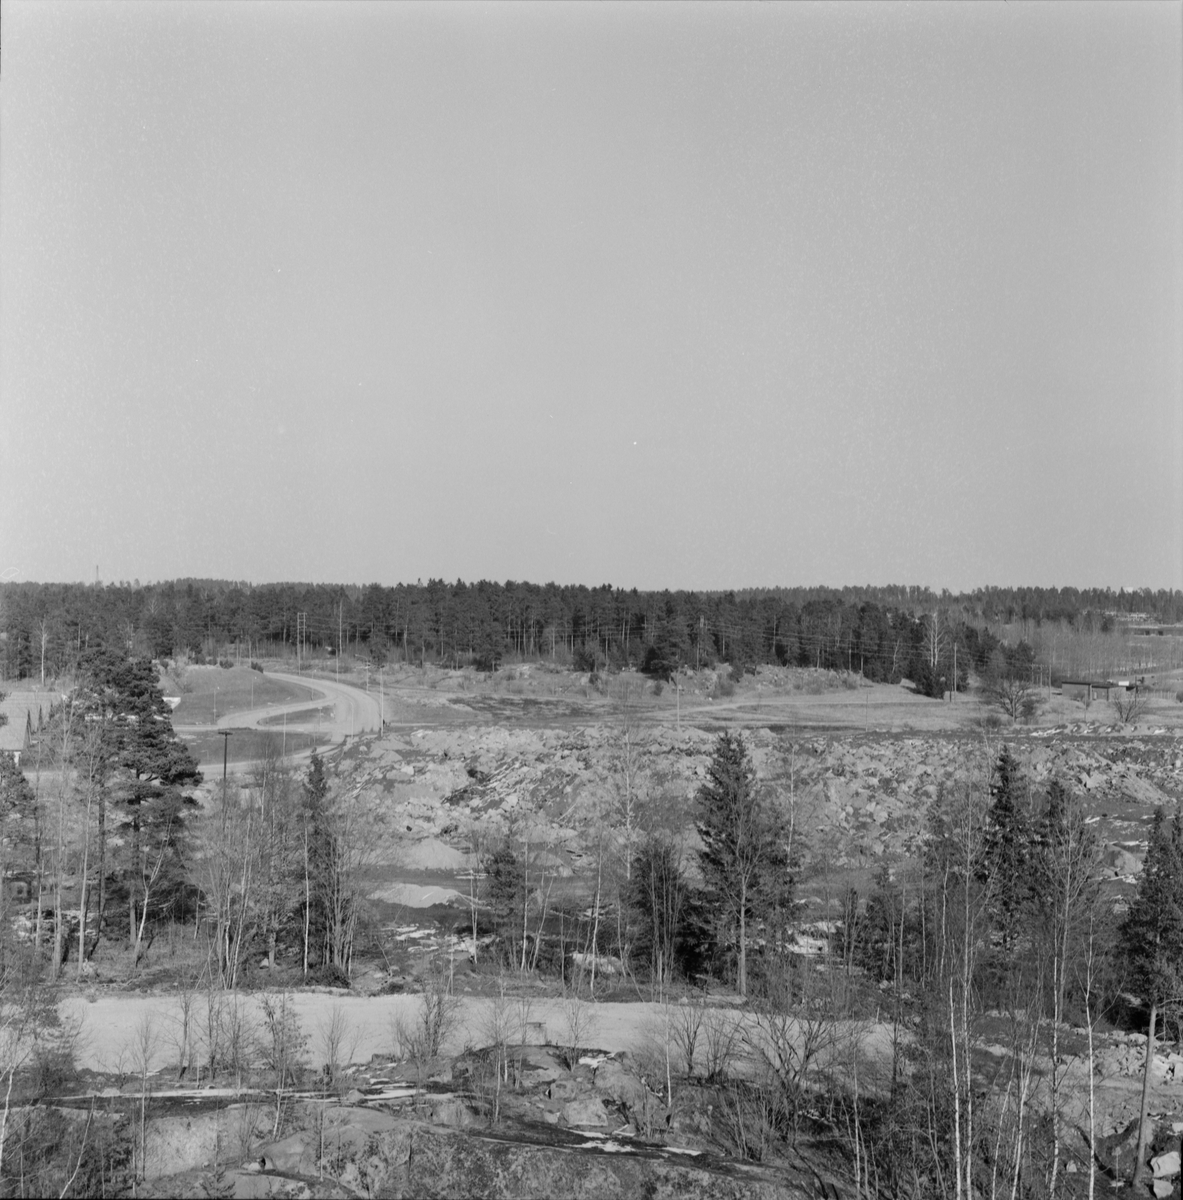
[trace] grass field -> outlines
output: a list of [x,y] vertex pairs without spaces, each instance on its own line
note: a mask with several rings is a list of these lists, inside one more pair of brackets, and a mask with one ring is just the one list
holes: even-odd
[[290,725],[307,724],[321,720],[331,720],[335,706],[332,703],[318,707],[308,708],[285,714],[263,718],[258,724],[278,729],[286,724]]
[[[281,733],[254,729],[231,730],[226,748],[228,761],[234,763],[257,761],[284,750],[288,755],[327,743],[329,738],[318,738],[312,734],[289,732],[285,735]],[[207,774],[212,766],[220,766],[223,758],[223,736],[215,732],[205,732],[184,740]]]
[[[207,725],[228,714],[245,711],[268,704],[297,702],[319,698],[318,694],[309,688],[276,680],[248,667],[221,668],[216,666],[186,668],[182,684],[190,690],[181,692],[181,702],[172,714],[174,725]],[[167,692],[173,681],[166,681]]]

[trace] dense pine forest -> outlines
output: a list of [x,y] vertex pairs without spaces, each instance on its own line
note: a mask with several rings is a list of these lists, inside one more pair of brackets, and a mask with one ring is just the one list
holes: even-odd
[[[230,653],[241,658],[350,654],[377,662],[400,661],[493,669],[508,659],[552,658],[588,670],[635,665],[657,675],[724,662],[741,671],[765,663],[855,671],[876,681],[916,680],[924,690],[952,677],[955,648],[958,673],[986,663],[1002,641],[1037,643],[1036,630],[1049,626],[1095,634],[1126,626],[1150,632],[1183,621],[1183,591],[989,588],[958,594],[912,586],[753,589],[727,592],[647,591],[551,584],[431,581],[409,585],[252,584],[212,580],[180,580],[153,584],[0,584],[0,667],[6,680],[52,676],[68,668],[86,648],[113,647],[157,658],[215,658]],[[1019,640],[1004,631],[1018,626]]]

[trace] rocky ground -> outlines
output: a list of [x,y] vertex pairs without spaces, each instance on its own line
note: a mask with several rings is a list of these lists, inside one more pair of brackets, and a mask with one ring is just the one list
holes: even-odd
[[[652,1048],[594,1050],[511,1039],[436,1057],[374,1055],[360,1064],[279,1095],[250,1069],[241,1086],[179,1090],[174,1069],[148,1075],[147,1121],[139,1132],[142,1079],[96,1076],[92,1096],[56,1102],[75,1119],[118,1125],[134,1143],[143,1194],[159,1196],[434,1197],[634,1196],[715,1198],[764,1197],[853,1199],[839,1145],[803,1130],[790,1160],[760,1167],[739,1160],[724,1089],[704,1082],[701,1060],[693,1077],[673,1069],[673,1090]],[[1128,1169],[1136,1142],[1144,1041],[1118,1033],[1096,1038],[1092,1082],[1098,1186],[1105,1190]],[[1179,1135],[1183,1130],[1183,1056],[1166,1049],[1156,1059],[1150,1098],[1157,1196],[1177,1195]],[[1057,1066],[1064,1095],[1065,1171],[1084,1187],[1088,1171],[1089,1061],[1081,1030],[1064,1030],[1069,1052]],[[985,1092],[991,1072],[1008,1070],[1006,1047],[985,1042],[975,1058],[979,1085]],[[1034,1060],[1032,1103],[1045,1103],[1050,1089],[1052,1062]],[[731,1066],[742,1075],[743,1052],[737,1052]],[[873,1093],[875,1073],[869,1068],[863,1084]]]
[[377,1061],[337,1083],[334,1094],[318,1097],[300,1093],[277,1108],[274,1096],[260,1094],[217,1105],[191,1100],[188,1110],[155,1117],[147,1124],[142,1160],[146,1185],[159,1197],[318,1197],[343,1196],[524,1198],[542,1196],[584,1197],[693,1196],[698,1200],[725,1200],[854,1196],[832,1178],[822,1164],[770,1167],[735,1161],[701,1104],[685,1103],[672,1113],[647,1084],[637,1063],[627,1054],[594,1053],[575,1057],[553,1046],[523,1044],[412,1063]]
[[[1116,728],[1062,704],[1041,727],[998,731],[960,704],[924,708],[884,687],[865,697],[839,682],[756,679],[731,699],[705,676],[671,703],[668,693],[638,704],[564,677],[477,695],[460,675],[425,686],[391,687],[381,699],[390,724],[383,734],[352,738],[331,758],[338,788],[353,801],[361,818],[375,898],[408,913],[429,905],[464,904],[478,844],[508,834],[529,852],[532,878],[547,878],[575,891],[589,885],[597,854],[625,837],[627,798],[694,845],[693,806],[720,728],[741,729],[762,784],[797,830],[806,866],[800,892],[820,912],[850,885],[866,886],[880,866],[906,863],[918,851],[930,806],[941,790],[984,781],[1005,742],[1038,789],[1056,778],[1080,795],[1105,844],[1107,870],[1116,886],[1130,886],[1137,876],[1152,809],[1183,799],[1183,739],[1178,722]],[[282,1106],[278,1130],[274,1095],[157,1101],[147,1152],[153,1195],[662,1196],[843,1196],[820,1157],[777,1170],[739,1165],[706,1088],[678,1084],[672,1106],[644,1054],[647,1004],[601,1005],[600,1050],[579,1063],[554,1046],[520,1045],[509,1078],[499,1079],[476,1026],[451,1058],[411,1063],[384,1058],[386,1011],[372,1021],[362,1013],[413,997],[360,996],[294,999],[308,1032],[321,1027],[331,1004],[347,1003],[358,1028],[373,1026],[361,1058],[379,1055],[326,1096],[305,1095]],[[1080,1031],[1066,1031],[1073,1041],[1060,1064],[1070,1095],[1068,1125],[1086,1130],[1090,1073],[1101,1166],[1116,1174],[1135,1141],[1145,1040],[1120,1034],[1099,1035],[1091,1073]],[[1159,1149],[1165,1152],[1183,1120],[1183,1058],[1164,1046],[1154,1072],[1151,1109]],[[122,1020],[129,1046],[135,1035],[132,1008],[155,997],[120,997],[116,1015],[101,995],[86,1007],[105,1029]],[[985,1039],[974,1061],[984,1089],[1009,1060],[1001,1033],[997,1046]],[[1086,1171],[1083,1133],[1066,1169]],[[1176,1178],[1164,1159],[1160,1193],[1168,1196]],[[1032,1064],[1046,1092],[1054,1064]],[[466,1005],[489,1005],[474,980]],[[798,720],[803,695],[813,719]]]
[[[343,754],[339,767],[343,785],[364,809],[375,863],[412,870],[461,870],[472,863],[473,831],[488,837],[512,829],[517,842],[530,844],[544,869],[564,876],[588,867],[605,823],[619,833],[624,821],[625,733],[630,735],[641,798],[663,802],[667,820],[679,817],[692,838],[693,804],[717,736],[716,729],[651,723],[630,726],[624,718],[592,724],[554,727],[434,726],[357,742]],[[759,775],[788,813],[792,807],[808,860],[845,869],[901,860],[917,852],[929,805],[940,789],[972,779],[982,782],[1005,741],[1000,735],[865,733],[802,735],[768,726],[743,730]],[[1109,865],[1118,876],[1131,877],[1136,870],[1150,812],[1183,797],[1183,741],[1175,731],[1149,729],[1133,735],[1077,723],[1005,736],[1036,788],[1058,779],[1083,797],[1107,840]]]

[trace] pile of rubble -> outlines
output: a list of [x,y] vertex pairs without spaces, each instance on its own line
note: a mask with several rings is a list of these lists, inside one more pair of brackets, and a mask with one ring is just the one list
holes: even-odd
[[[1112,1043],[1096,1054],[1095,1074],[1109,1078],[1119,1076],[1142,1078],[1146,1059],[1146,1039],[1140,1035],[1132,1034],[1126,1036],[1114,1035]],[[1161,1050],[1155,1054],[1151,1069],[1151,1082],[1156,1085],[1183,1085],[1183,1054]]]
[[[470,854],[474,827],[487,835],[510,829],[533,847],[550,851],[557,874],[580,869],[603,829],[621,826],[625,769],[622,728],[607,722],[578,728],[443,727],[375,740],[357,746],[341,763],[345,786],[363,807],[377,860],[414,869],[458,869],[462,855]],[[915,854],[924,833],[929,806],[943,789],[986,780],[1001,745],[967,737],[874,735],[792,738],[762,728],[744,732],[758,776],[808,839],[810,852],[838,866],[862,866]],[[1114,848],[1110,865],[1118,876],[1134,872],[1149,812],[1183,795],[1183,746],[1175,737],[1108,739],[1059,737],[1015,739],[1010,746],[1036,788],[1058,779],[1087,798]],[[636,734],[634,764],[642,767],[634,788],[643,795],[662,795],[691,827],[695,796],[704,779],[716,735],[700,729],[652,726]]]

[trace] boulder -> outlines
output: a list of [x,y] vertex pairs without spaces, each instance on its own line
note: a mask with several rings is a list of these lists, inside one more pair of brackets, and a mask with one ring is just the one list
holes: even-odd
[[665,1109],[657,1097],[620,1061],[613,1059],[602,1064],[596,1071],[595,1089],[623,1108],[633,1122],[645,1128],[651,1128],[660,1119],[664,1120]]
[[572,1078],[556,1078],[550,1084],[547,1094],[549,1099],[557,1101],[568,1101],[578,1098],[584,1089]]
[[528,1045],[512,1051],[514,1058],[518,1061],[524,1083],[528,1086],[552,1082],[568,1075],[566,1067],[561,1063],[553,1052],[543,1046]]
[[1181,1165],[1180,1151],[1174,1150],[1157,1155],[1150,1160],[1154,1179],[1167,1179],[1172,1178],[1180,1173]]
[[466,1128],[475,1124],[477,1119],[467,1105],[455,1096],[442,1097],[438,1103],[433,1104],[431,1112],[431,1120],[433,1124],[456,1128]]
[[582,1127],[597,1128],[606,1127],[609,1123],[608,1114],[601,1099],[597,1096],[585,1096],[572,1100],[563,1106],[562,1118],[569,1127]]
[[143,1170],[145,1179],[154,1179],[197,1168],[241,1154],[260,1135],[265,1136],[271,1127],[267,1114],[247,1105],[234,1104],[219,1112],[180,1116],[157,1117],[146,1123]]

